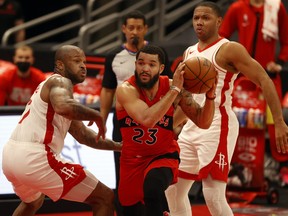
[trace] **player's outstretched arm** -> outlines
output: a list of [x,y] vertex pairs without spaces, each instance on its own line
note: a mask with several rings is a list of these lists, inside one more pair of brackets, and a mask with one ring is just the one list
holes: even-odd
[[84,122],[73,120],[75,121],[72,121],[69,130],[69,132],[80,144],[84,144],[92,148],[103,150],[121,151],[122,147],[122,143],[111,141],[113,140],[108,139],[104,139],[100,138],[101,139],[97,140],[97,133],[93,130],[87,127],[82,123]]

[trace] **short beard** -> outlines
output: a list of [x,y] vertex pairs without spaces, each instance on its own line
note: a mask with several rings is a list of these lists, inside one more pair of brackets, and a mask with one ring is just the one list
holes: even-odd
[[83,79],[83,80],[78,77],[69,71],[67,69],[66,75],[65,73],[66,78],[70,79],[73,85],[74,85],[84,82],[85,79]]
[[134,74],[136,79],[136,83],[138,87],[149,90],[150,89],[153,87],[154,87],[154,86],[159,79],[160,74],[159,73],[157,74],[153,77],[152,78],[149,82],[145,83],[141,82],[140,78],[139,77],[137,72],[135,70]]

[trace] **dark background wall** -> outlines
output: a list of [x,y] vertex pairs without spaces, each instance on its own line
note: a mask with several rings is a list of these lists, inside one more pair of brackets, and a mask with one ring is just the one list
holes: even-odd
[[[24,14],[25,20],[25,21],[29,21],[33,19],[37,18],[50,13],[69,6],[75,4],[79,4],[83,6],[85,9],[87,2],[87,0],[36,0],[21,0],[23,1],[18,0],[18,1],[22,6]],[[64,17],[66,18],[61,17],[61,19],[49,22],[44,26],[40,28],[33,28],[27,29],[27,33],[26,31],[27,36],[34,36],[44,31],[48,30],[56,24],[58,25],[62,23],[69,22],[69,20],[73,18],[73,17],[69,16],[71,17]],[[56,42],[61,41],[67,39],[66,37],[71,35],[67,35],[65,36],[64,34],[59,36],[50,38],[44,42]],[[70,32],[73,34],[77,34],[78,32],[74,31],[76,32]]]
[[[29,21],[42,16],[74,4],[78,4],[82,5],[85,10],[88,0],[24,0],[16,0],[21,4],[24,12],[25,21]],[[36,61],[34,66],[38,67],[44,71],[53,71],[53,59],[54,53],[49,50],[49,43],[55,43],[64,41],[68,39],[67,37],[73,35],[78,35],[78,29],[74,29],[68,35],[67,33],[50,38],[44,41],[48,46],[40,46],[36,45],[34,48]],[[172,42],[161,44],[167,51],[171,59],[177,58],[178,52],[175,57],[175,50],[179,49],[184,50],[187,44],[179,43],[178,45],[177,41],[185,41],[189,44],[194,42],[195,36],[193,40],[193,29],[186,31],[187,35],[181,35],[178,40],[173,40],[173,44]],[[57,25],[66,23],[70,21],[74,17],[69,16],[58,20],[54,20],[49,23],[47,23],[43,26],[36,28],[27,29],[26,33],[27,37],[34,36],[53,27],[57,22]],[[0,58],[5,60],[12,61],[13,49],[2,49],[0,46]],[[283,83],[283,92],[286,92],[288,87],[288,74],[286,66],[284,73],[281,74]],[[119,6],[118,10],[120,11],[130,5],[132,0],[126,0]],[[100,6],[108,0],[97,0],[94,7],[96,8]],[[282,0],[282,1],[288,11],[288,0]],[[236,0],[227,0],[230,4]]]

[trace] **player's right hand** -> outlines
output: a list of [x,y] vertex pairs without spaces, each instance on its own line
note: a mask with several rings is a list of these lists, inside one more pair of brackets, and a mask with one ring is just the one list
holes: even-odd
[[101,136],[103,140],[104,138],[105,140],[106,128],[106,127],[102,119],[101,120],[91,121],[89,121],[88,126],[90,126],[95,122],[98,128],[98,132],[96,138],[96,142],[98,142]]
[[185,64],[182,62],[180,62],[175,71],[174,70],[172,85],[178,87],[180,89],[184,88],[183,87],[184,79],[184,76],[183,78]]

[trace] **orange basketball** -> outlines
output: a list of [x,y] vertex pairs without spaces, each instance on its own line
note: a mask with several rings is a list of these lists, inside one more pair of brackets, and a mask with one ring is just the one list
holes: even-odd
[[184,71],[185,71],[184,75],[184,79],[183,88],[188,91],[192,93],[200,94],[201,93],[206,93],[213,85],[214,84],[217,73],[212,63],[207,59],[203,57],[197,56],[199,57],[194,57],[190,58],[184,62],[185,64]]

